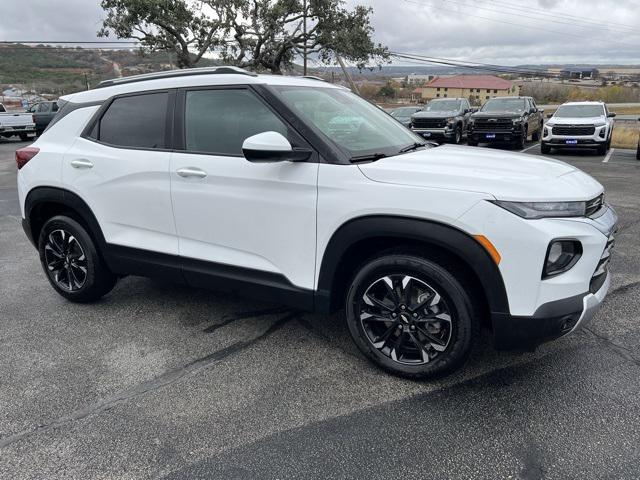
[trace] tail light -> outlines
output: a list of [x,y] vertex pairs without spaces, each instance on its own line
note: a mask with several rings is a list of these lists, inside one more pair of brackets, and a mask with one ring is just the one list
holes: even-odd
[[17,150],[15,154],[17,167],[20,169],[29,161],[35,156],[39,153],[39,148],[28,146],[30,147],[25,147]]

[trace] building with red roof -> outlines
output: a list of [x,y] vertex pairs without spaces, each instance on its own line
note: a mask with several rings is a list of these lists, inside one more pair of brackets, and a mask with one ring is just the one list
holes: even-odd
[[482,104],[491,98],[504,96],[519,95],[519,86],[515,85],[511,82],[502,78],[490,75],[457,75],[445,77],[436,77],[422,87],[418,88],[413,91],[413,95],[414,100],[427,101],[437,98],[456,98],[461,97],[473,100],[474,103]]

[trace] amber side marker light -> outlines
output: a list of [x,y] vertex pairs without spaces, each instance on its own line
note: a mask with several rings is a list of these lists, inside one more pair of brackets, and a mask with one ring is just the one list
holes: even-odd
[[474,237],[486,250],[490,255],[496,264],[498,266],[501,260],[501,257],[499,253],[492,243],[486,237],[482,235],[474,235]]

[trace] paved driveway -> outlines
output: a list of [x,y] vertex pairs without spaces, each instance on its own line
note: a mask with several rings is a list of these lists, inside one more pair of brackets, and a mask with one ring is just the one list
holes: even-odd
[[453,376],[434,382],[412,382],[388,376],[366,362],[351,343],[342,318],[306,314],[229,295],[193,290],[134,277],[125,278],[101,303],[81,306],[64,301],[48,286],[34,251],[21,230],[16,196],[13,151],[21,144],[0,142],[0,479],[131,478],[209,479],[482,478],[558,479],[577,478],[637,479],[640,475],[640,200],[640,163],[622,152],[603,163],[604,157],[555,155],[591,173],[608,188],[608,198],[620,215],[612,290],[601,312],[589,328],[527,354],[494,353],[486,332],[469,365]]

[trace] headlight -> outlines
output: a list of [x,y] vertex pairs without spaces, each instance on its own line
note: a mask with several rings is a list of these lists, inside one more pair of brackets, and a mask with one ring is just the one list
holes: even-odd
[[523,118],[521,117],[522,118],[513,119],[513,123],[516,124],[522,123],[523,122]]
[[567,271],[574,266],[582,255],[582,244],[576,240],[555,240],[550,243],[548,248],[542,275],[543,279],[551,277]]
[[456,119],[454,117],[450,117],[446,119],[446,122],[449,123],[455,123]]
[[596,122],[595,127],[602,127],[606,125],[606,122],[599,122],[601,123],[597,123]]
[[496,201],[491,202],[523,218],[530,219],[552,218],[563,217],[581,217],[586,215],[586,202],[518,202]]

